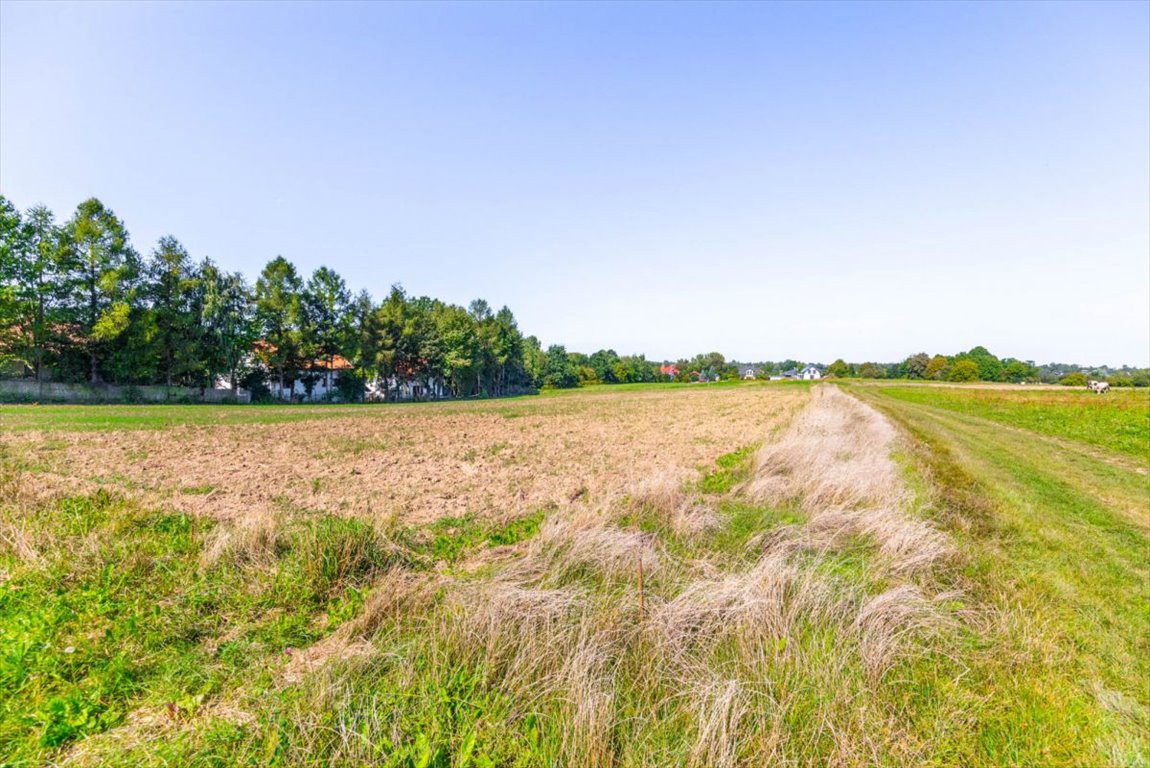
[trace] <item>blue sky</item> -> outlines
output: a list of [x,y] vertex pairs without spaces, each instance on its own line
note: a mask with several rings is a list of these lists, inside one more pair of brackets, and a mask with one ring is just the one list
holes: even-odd
[[378,297],[392,284],[461,304],[479,296],[513,309],[525,331],[585,352],[604,347],[668,359],[716,349],[735,359],[895,360],[917,351],[954,352],[980,344],[999,354],[1041,360],[1150,365],[1150,3],[768,3],[117,4],[0,2],[0,191],[21,207],[44,202],[65,219],[84,197],[98,196],[124,219],[141,253],[171,232],[193,252],[251,276],[279,253],[307,272],[326,264]]

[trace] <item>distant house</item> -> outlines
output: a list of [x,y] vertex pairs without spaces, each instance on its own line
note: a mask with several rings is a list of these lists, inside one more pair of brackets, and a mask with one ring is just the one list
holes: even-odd
[[754,380],[759,374],[759,369],[750,365],[740,365],[738,368],[738,373],[739,377],[745,380]]
[[821,369],[817,366],[813,365],[808,365],[800,369],[793,368],[786,371],[777,377],[771,377],[773,381],[777,379],[800,380],[816,380],[821,379],[823,374]]
[[[315,359],[307,363],[301,379],[297,381],[295,390],[308,399],[315,400],[330,400],[335,394],[337,377],[340,373],[354,370],[353,364],[342,355],[336,354],[329,357]],[[311,384],[311,393],[308,397],[307,384]]]
[[451,393],[442,377],[428,374],[428,361],[421,359],[409,364],[398,367],[390,377],[375,376],[366,383],[365,399],[370,402],[414,400],[434,400],[450,398]]
[[[275,346],[264,340],[257,340],[253,345],[252,355],[248,359],[248,364],[257,364],[265,370],[269,379],[268,384],[271,395],[274,399],[288,401],[331,401],[336,395],[336,383],[340,373],[351,371],[355,368],[344,356],[337,354],[331,356],[309,360],[299,364],[298,373],[294,379],[281,379],[275,376],[276,368],[269,361],[278,350]],[[224,380],[221,376],[221,382],[216,382],[219,387]]]
[[659,370],[660,375],[665,377],[668,379],[674,379],[680,372],[674,364],[668,364],[666,365],[660,365]]

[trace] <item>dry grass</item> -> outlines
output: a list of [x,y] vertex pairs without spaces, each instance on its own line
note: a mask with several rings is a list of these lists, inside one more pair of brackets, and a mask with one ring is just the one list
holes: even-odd
[[201,566],[210,567],[225,559],[234,564],[245,566],[269,567],[275,564],[280,550],[285,544],[282,515],[275,511],[265,509],[252,512],[214,530],[212,537],[201,554]]
[[701,503],[686,492],[684,487],[688,479],[685,473],[662,472],[644,480],[636,485],[628,496],[633,509],[652,514],[670,530],[678,534],[692,535],[715,529],[721,525],[723,519],[710,507]]
[[954,625],[953,617],[937,609],[938,604],[954,597],[954,594],[944,593],[928,599],[916,585],[902,584],[869,599],[859,610],[854,626],[859,635],[862,656],[868,676],[877,683],[895,663],[930,646],[929,641]]
[[701,768],[728,768],[737,764],[738,756],[738,738],[741,722],[750,707],[746,694],[738,680],[715,680],[697,687],[695,696],[697,700],[697,739],[689,754],[689,765]]
[[621,529],[613,524],[609,515],[599,510],[580,510],[572,513],[553,515],[543,523],[537,536],[531,540],[525,556],[511,567],[515,578],[550,583],[561,583],[582,574],[593,574],[606,580],[625,581],[633,579],[640,564],[646,574],[655,574],[661,563],[658,537],[652,533]]
[[702,643],[712,645],[723,638],[734,637],[744,644],[776,641],[797,635],[797,620],[832,616],[839,609],[826,584],[809,572],[802,571],[792,560],[798,548],[795,541],[781,541],[770,549],[750,570],[691,582],[671,600],[660,606],[653,612],[652,620],[672,657],[681,657]]
[[832,546],[844,536],[868,535],[878,542],[884,561],[893,572],[924,573],[951,551],[946,538],[932,526],[908,513],[911,500],[891,456],[897,432],[880,414],[834,387],[822,386],[812,390],[812,404],[796,418],[781,440],[764,446],[757,455],[755,476],[746,489],[747,495],[774,504],[797,500],[810,519],[805,531],[810,546],[819,547]]

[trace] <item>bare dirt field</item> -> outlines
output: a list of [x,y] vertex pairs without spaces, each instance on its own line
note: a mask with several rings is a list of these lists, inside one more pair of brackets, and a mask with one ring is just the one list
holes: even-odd
[[88,492],[103,487],[149,504],[223,519],[286,508],[389,518],[413,525],[464,514],[503,520],[543,508],[604,501],[654,477],[680,480],[694,475],[724,453],[766,440],[807,401],[807,388],[769,386],[701,387],[615,392],[611,396],[590,392],[496,402],[427,404],[411,406],[367,406],[341,410],[337,416],[276,423],[202,424],[147,430],[0,432],[0,444],[37,469],[37,483],[46,492]]

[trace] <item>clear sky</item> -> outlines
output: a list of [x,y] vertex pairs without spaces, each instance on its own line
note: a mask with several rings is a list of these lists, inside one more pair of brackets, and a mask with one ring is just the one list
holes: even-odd
[[22,208],[43,202],[65,219],[82,199],[97,195],[125,221],[141,253],[171,232],[194,253],[253,276],[279,253],[307,272],[325,263],[380,298],[392,283],[460,304],[478,296],[513,308],[524,331],[587,353],[602,347],[669,359],[717,349],[733,359],[896,360],[918,351],[953,353],[980,344],[1003,356],[1095,364],[1150,364],[1150,3],[548,3],[544,4],[62,3],[0,1],[0,191]]

